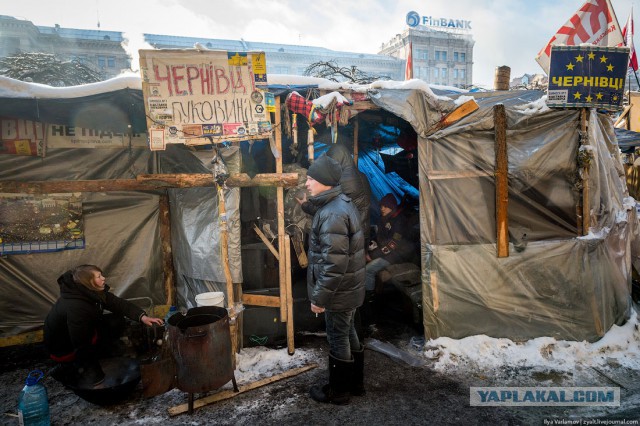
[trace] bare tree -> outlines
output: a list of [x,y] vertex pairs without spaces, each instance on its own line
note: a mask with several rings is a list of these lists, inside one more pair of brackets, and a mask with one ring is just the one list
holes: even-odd
[[374,81],[381,80],[390,80],[390,77],[381,75],[378,76],[366,73],[360,70],[358,70],[356,66],[346,67],[341,67],[334,61],[320,61],[311,64],[306,68],[304,74],[310,76],[325,78],[337,82],[343,82],[345,81],[360,84],[368,84]]
[[103,75],[76,60],[68,61],[63,61],[57,58],[53,54],[39,53],[20,53],[16,55],[0,58],[0,75],[23,81],[40,83],[58,87],[77,85],[101,81],[105,78]]

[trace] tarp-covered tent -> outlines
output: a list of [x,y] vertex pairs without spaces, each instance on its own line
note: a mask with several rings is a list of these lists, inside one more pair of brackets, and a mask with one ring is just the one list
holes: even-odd
[[[612,122],[608,116],[590,110],[582,152],[580,148],[580,110],[549,110],[536,92],[499,92],[477,96],[478,110],[448,127],[433,131],[433,118],[441,115],[423,98],[428,95],[415,92],[381,91],[371,95],[374,103],[411,121],[419,136],[420,194],[424,323],[427,336],[459,338],[476,334],[521,339],[545,336],[574,340],[597,340],[614,324],[622,324],[630,313],[631,245],[637,238],[637,222],[633,200],[628,195]],[[497,103],[505,106],[508,167],[508,206],[509,256],[498,258],[496,243],[496,153],[494,107]],[[580,237],[577,209],[585,181],[588,186],[589,234]],[[589,172],[583,182],[578,161],[579,152],[591,153]],[[415,105],[425,105],[418,112]]]
[[[103,269],[113,292],[122,297],[133,299],[143,307],[167,304],[163,271],[162,243],[160,233],[160,199],[165,190],[159,185],[157,190],[87,192],[82,194],[85,245],[84,249],[0,256],[0,280],[3,284],[4,295],[0,300],[0,338],[40,328],[59,292],[56,280],[65,270],[83,263],[97,264]],[[1,117],[38,121],[44,123],[119,132],[138,132],[146,130],[139,77],[132,76],[113,79],[106,82],[72,88],[55,88],[0,78]],[[165,152],[138,148],[48,149],[44,157],[11,155],[0,155],[0,182],[79,181],[133,179],[142,174],[197,173],[210,174],[211,152],[195,152],[180,145],[170,145]],[[215,187],[169,189],[172,246],[178,293],[178,304],[193,307],[195,294],[218,289],[225,280],[218,246],[220,237],[217,196]],[[229,225],[229,255],[233,282],[241,282],[239,231],[239,188],[230,188],[224,192]],[[231,171],[237,171],[239,162],[238,147],[230,147],[224,151],[226,163]]]
[[[578,166],[580,115],[576,110],[548,110],[539,100],[541,92],[473,93],[480,109],[443,128],[441,119],[469,97],[460,95],[438,96],[424,84],[410,83],[402,87],[380,84],[357,88],[341,87],[340,92],[361,92],[384,112],[408,121],[418,135],[422,281],[425,331],[428,337],[447,336],[457,338],[475,334],[522,339],[544,336],[581,340],[596,340],[613,324],[623,322],[629,315],[631,254],[637,230],[633,199],[627,199],[613,128],[607,116],[590,111],[586,152],[593,153],[588,178],[591,233],[580,237],[577,209],[580,198],[580,171]],[[87,249],[0,258],[0,273],[12,294],[0,312],[0,332],[12,334],[39,326],[58,289],[54,281],[64,268],[83,262],[100,263],[111,277],[117,294],[133,297],[150,294],[156,303],[162,303],[163,294],[158,269],[157,193],[116,194],[96,192],[87,197]],[[45,158],[1,157],[0,180],[20,181],[130,177],[146,173],[202,172],[210,166],[190,151],[171,146],[166,152],[74,150],[49,151]],[[225,281],[214,236],[218,235],[216,194],[211,188],[170,190],[174,259],[181,305],[188,304],[196,292],[215,288]],[[496,257],[494,111],[496,103],[506,106],[507,126],[509,194],[509,257]],[[227,205],[232,223],[229,229],[237,231],[239,197],[237,188],[229,191]],[[241,282],[238,238],[230,253],[239,255],[231,263],[234,282]],[[146,223],[147,239],[138,238],[142,223]],[[240,161],[232,158],[227,164],[234,168]],[[67,114],[68,124],[73,124],[73,114]],[[234,154],[236,146],[222,151]],[[361,158],[367,158],[367,149],[362,150]]]

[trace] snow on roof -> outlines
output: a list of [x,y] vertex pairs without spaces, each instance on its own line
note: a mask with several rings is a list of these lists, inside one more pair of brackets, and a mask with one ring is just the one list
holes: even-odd
[[[75,86],[61,87],[55,87],[43,84],[24,82],[6,77],[0,76],[0,97],[11,98],[37,98],[44,99],[84,97],[127,88],[141,90],[141,79],[139,73],[125,73],[105,81]],[[416,79],[405,81],[377,81],[367,85],[333,82],[327,79],[307,76],[268,74],[268,85],[297,86],[316,86],[320,89],[333,91],[344,90],[352,90],[358,92],[365,92],[371,89],[414,89],[421,90],[432,96],[441,99],[449,99],[434,95],[431,88],[450,91],[456,93],[466,93],[467,91],[457,88],[448,86],[430,85],[421,80]]]
[[116,77],[105,81],[75,86],[61,87],[54,87],[43,84],[24,82],[6,77],[0,76],[0,97],[15,98],[37,98],[44,99],[84,97],[127,88],[141,90],[141,79],[138,74],[130,73],[124,73]]

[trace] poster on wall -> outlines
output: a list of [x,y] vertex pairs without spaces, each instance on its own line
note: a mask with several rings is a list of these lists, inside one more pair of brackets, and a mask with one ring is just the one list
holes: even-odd
[[183,143],[189,145],[201,145],[221,142],[267,138],[271,132],[271,123],[265,99],[267,78],[265,52],[238,52],[195,50],[168,50],[140,50],[140,61],[147,126],[149,130],[149,145],[152,150],[161,150],[171,143]]
[[7,154],[27,156],[38,156],[43,157],[45,153],[44,134],[44,124],[26,120],[0,117],[0,154]]
[[51,148],[147,148],[148,144],[147,133],[138,133],[130,134],[83,128],[71,126],[52,124],[46,124],[46,147]]
[[81,193],[68,194],[64,193],[38,195],[19,193],[0,193],[0,255],[46,252],[85,248],[83,225],[82,202]]

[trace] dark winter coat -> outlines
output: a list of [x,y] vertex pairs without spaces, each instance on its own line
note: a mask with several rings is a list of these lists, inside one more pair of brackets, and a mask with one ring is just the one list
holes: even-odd
[[[361,228],[364,234],[365,242],[368,242],[370,237],[370,213],[371,191],[370,185],[366,175],[358,170],[355,165],[350,152],[344,145],[337,144],[333,144],[328,151],[326,155],[335,160],[340,164],[342,171],[340,185],[344,194],[351,198],[359,213],[361,224]],[[302,207],[305,212],[311,215],[315,214],[315,207],[310,203],[305,203]]]
[[342,193],[339,185],[314,197],[309,200],[317,209],[313,219],[309,240],[308,264],[307,277],[309,298],[312,303],[329,311],[341,312],[355,309],[363,303],[365,291],[364,287],[365,263],[364,241],[358,213],[351,199]]
[[107,285],[103,291],[93,291],[74,281],[71,271],[67,271],[57,279],[60,287],[60,297],[51,309],[45,321],[44,328],[44,343],[49,354],[57,357],[74,358],[80,362],[95,358],[99,355],[95,353],[95,343],[98,324],[105,308],[115,314],[126,316],[133,320],[139,320],[146,313],[134,304],[110,293]]
[[402,212],[396,209],[387,215],[381,217],[376,236],[377,248],[371,252],[371,258],[375,258],[382,257],[389,262],[393,264],[407,262],[411,260],[413,256],[413,245],[410,239],[410,234],[411,230],[408,226],[408,219],[406,215],[401,214]]

